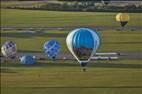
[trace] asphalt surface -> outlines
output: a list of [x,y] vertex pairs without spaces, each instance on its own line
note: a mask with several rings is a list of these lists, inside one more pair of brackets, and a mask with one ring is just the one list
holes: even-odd
[[[134,59],[139,60],[141,61],[142,59],[142,52],[121,52],[116,54],[111,55],[107,55],[93,56],[94,57],[101,57],[99,56],[104,57],[118,57],[118,59],[123,59],[136,60]],[[58,60],[75,60],[75,58],[71,55],[73,54],[61,53],[55,58]],[[45,55],[47,54],[41,53],[30,53],[30,55],[32,55],[36,57],[36,59],[41,60],[45,60],[49,58]],[[27,53],[17,53],[16,59],[18,60],[19,58],[26,54]],[[1,61],[8,60],[10,59],[2,56],[1,55],[1,59],[0,57]],[[109,58],[108,58],[104,58],[104,60],[114,60]],[[103,60],[101,59],[97,59],[98,60]],[[96,60],[96,59],[92,59],[92,60]],[[117,60],[116,58],[115,60]]]
[[[35,31],[33,30],[37,31],[52,30],[65,30],[78,28],[82,27],[86,27],[98,30],[98,31],[109,30],[114,30],[121,31],[122,28],[117,26],[68,26],[54,27],[18,27],[10,26],[8,27],[0,27],[2,31],[3,30],[31,30]],[[127,25],[124,29],[132,31],[142,30],[142,27],[140,26],[130,26],[129,28]]]

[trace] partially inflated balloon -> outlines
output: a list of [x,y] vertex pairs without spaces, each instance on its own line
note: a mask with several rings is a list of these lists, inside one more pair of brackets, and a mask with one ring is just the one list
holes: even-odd
[[2,53],[5,57],[14,58],[16,57],[17,50],[16,45],[13,41],[8,41],[4,43],[1,48]]
[[94,55],[100,44],[100,38],[97,32],[94,30],[86,28],[79,28],[74,30],[70,33],[69,33],[66,39],[66,43],[68,48],[73,55],[84,68],[86,65],[90,60],[93,55]]
[[120,22],[121,26],[123,27],[127,24],[130,19],[129,15],[126,13],[118,13],[116,16],[116,21]]
[[35,63],[35,60],[34,56],[30,55],[25,55],[21,57],[20,60],[20,61],[22,64],[31,65]]
[[51,40],[47,42],[44,44],[44,50],[45,54],[49,57],[47,58],[53,59],[57,58],[56,57],[59,53],[61,46],[59,42],[55,40]]

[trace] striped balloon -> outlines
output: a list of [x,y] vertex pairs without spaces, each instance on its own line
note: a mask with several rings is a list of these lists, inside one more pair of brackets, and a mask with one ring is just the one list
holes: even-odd
[[54,40],[49,40],[51,41],[45,42],[44,47],[44,51],[46,55],[47,55],[49,59],[55,59],[58,54],[60,50],[61,46],[58,41]]
[[70,33],[69,33],[66,39],[66,43],[68,48],[73,55],[78,61],[82,66],[86,66],[86,64],[90,61],[91,57],[95,54],[96,50],[99,48],[100,44],[100,38],[97,32],[94,30],[86,28],[79,28],[74,30]]

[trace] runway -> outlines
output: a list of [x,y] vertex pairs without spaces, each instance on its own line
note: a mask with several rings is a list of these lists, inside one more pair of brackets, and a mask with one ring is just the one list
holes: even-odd
[[[19,27],[11,26],[5,27],[7,26],[3,27],[0,27],[2,31],[3,30],[25,30],[38,31],[53,30],[69,30],[77,28],[84,27],[95,29],[99,31],[110,30],[114,30],[121,31],[122,28],[117,26],[92,26],[88,25],[90,26],[67,26],[53,27]],[[124,28],[127,30],[133,31],[142,30],[142,27],[140,26],[129,26],[128,28],[128,26]]]
[[[95,56],[95,55],[92,57],[117,57],[117,59],[105,58],[103,60],[112,60],[123,59],[127,59],[131,60],[136,59],[141,61],[142,59],[142,52],[118,52],[117,54],[111,55],[107,55]],[[46,54],[42,53],[17,53],[16,59],[18,60],[18,59],[24,55],[28,54],[31,55],[36,56],[34,57],[38,60],[48,60],[48,56],[47,58]],[[75,59],[72,54],[66,53],[61,53],[55,58],[58,60],[75,60]],[[3,56],[2,55],[0,59],[2,60],[0,61],[8,60],[10,59]],[[103,59],[91,59],[94,60],[101,60]]]

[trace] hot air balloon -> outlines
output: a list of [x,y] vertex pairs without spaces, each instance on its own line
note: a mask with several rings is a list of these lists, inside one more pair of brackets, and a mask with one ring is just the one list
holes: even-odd
[[129,15],[126,13],[118,13],[116,16],[116,20],[118,23],[119,21],[123,30],[126,24],[127,24],[130,19]]
[[35,59],[34,56],[30,55],[25,55],[21,57],[20,60],[21,63],[27,65],[31,65],[35,63]]
[[61,46],[59,42],[55,40],[51,40],[46,42],[45,41],[44,47],[44,51],[46,55],[47,55],[49,59],[55,59],[58,54],[59,54]]
[[70,33],[69,33],[66,39],[66,43],[69,50],[72,54],[78,61],[83,68],[84,72],[85,71],[85,67],[90,60],[93,55],[94,55],[96,51],[99,47],[100,43],[100,38],[97,32],[94,30],[86,28],[79,28],[74,30]]
[[16,45],[13,41],[8,41],[6,42],[2,45],[1,50],[2,54],[6,57],[13,59],[16,57],[17,50]]

